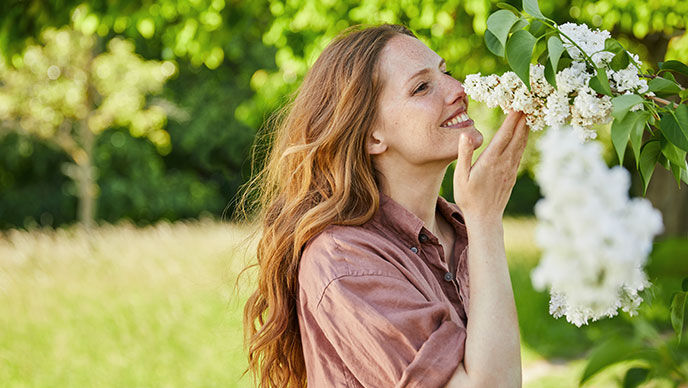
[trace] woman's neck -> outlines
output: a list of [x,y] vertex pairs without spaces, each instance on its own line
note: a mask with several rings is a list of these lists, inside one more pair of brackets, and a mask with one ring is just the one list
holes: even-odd
[[436,213],[437,199],[446,168],[439,169],[419,169],[405,168],[393,168],[379,175],[378,179],[380,183],[382,192],[411,212],[423,221],[427,229],[434,234],[439,233],[439,226],[436,220]]

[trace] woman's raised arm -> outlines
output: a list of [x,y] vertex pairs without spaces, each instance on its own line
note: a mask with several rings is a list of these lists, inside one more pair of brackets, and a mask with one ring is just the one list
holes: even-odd
[[462,136],[459,145],[459,153],[454,178],[455,201],[463,213],[468,232],[468,267],[471,286],[464,360],[459,366],[448,383],[446,388],[485,387],[521,387],[520,337],[517,315],[505,251],[502,218],[505,207],[515,182],[518,166],[526,144],[529,130],[525,124],[525,118],[522,113],[514,112],[509,114],[491,142],[475,163],[471,164],[474,148],[467,136]]

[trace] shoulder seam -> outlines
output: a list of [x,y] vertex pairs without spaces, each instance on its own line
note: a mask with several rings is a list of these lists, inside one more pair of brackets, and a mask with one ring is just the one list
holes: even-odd
[[340,279],[347,277],[361,277],[365,276],[376,277],[383,277],[390,278],[401,281],[405,281],[405,278],[385,273],[351,273],[347,274],[341,275],[330,280],[327,284],[323,289],[321,293],[315,308],[316,312],[317,311],[327,290],[331,284]]

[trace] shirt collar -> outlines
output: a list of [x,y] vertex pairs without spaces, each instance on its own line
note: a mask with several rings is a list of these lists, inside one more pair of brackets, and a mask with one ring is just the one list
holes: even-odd
[[[380,207],[372,219],[377,223],[386,228],[391,228],[410,243],[415,243],[425,226],[422,220],[390,197],[380,192]],[[463,217],[457,205],[450,203],[440,196],[438,196],[436,208],[440,213],[452,226],[458,235],[466,235],[466,231],[464,223]]]

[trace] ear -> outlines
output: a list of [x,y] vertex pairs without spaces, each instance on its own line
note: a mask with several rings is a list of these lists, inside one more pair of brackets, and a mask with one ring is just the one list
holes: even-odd
[[366,146],[367,152],[371,155],[378,155],[386,151],[387,145],[384,140],[384,137],[381,131],[377,129],[373,129],[368,137]]

